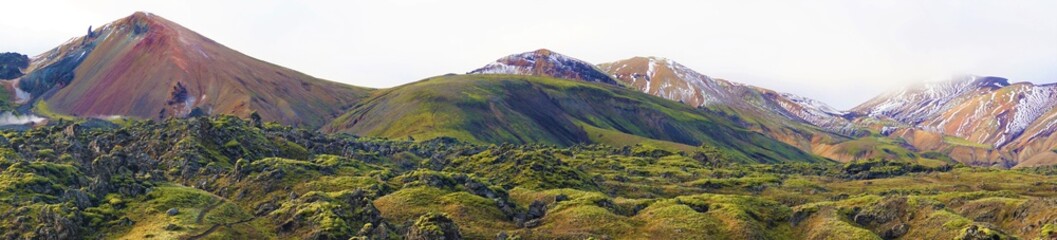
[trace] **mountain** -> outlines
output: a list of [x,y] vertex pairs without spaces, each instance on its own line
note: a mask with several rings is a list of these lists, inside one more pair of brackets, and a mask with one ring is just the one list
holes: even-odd
[[510,55],[502,58],[481,68],[472,71],[467,74],[511,74],[524,75],[543,76],[567,79],[574,79],[589,82],[597,82],[616,85],[617,83],[607,74],[601,71],[592,64],[545,49],[540,49],[534,51]]
[[846,161],[880,158],[896,160],[929,160],[908,149],[908,145],[876,138],[857,139],[868,135],[868,130],[848,119],[848,113],[837,110],[819,101],[795,95],[707,76],[670,59],[653,57],[634,57],[613,62],[600,64],[600,68],[610,74],[624,85],[645,93],[684,103],[691,106],[725,112],[737,120],[742,126],[799,148],[833,160]]
[[599,67],[627,86],[653,95],[699,107],[718,106],[728,106],[739,110],[770,115],[793,121],[802,122],[821,127],[837,132],[851,132],[850,122],[842,117],[843,113],[821,102],[787,93],[782,93],[762,88],[710,77],[693,70],[670,59],[653,57],[635,57],[627,59],[600,64]]
[[921,84],[905,89],[884,94],[852,109],[857,114],[883,120],[875,122],[883,127],[885,133],[906,139],[919,149],[946,151],[956,160],[974,164],[996,164],[1008,167],[1057,163],[1057,154],[1052,151],[1057,145],[1053,133],[1057,126],[1057,84],[1035,85],[1027,82],[1011,83],[1005,78],[974,76],[962,76],[948,81]]
[[74,38],[54,49],[32,58],[25,76],[10,81],[7,85],[17,86],[17,101],[24,104],[21,108],[45,115],[68,115],[80,117],[103,117],[120,116],[147,119],[160,119],[206,114],[228,114],[245,117],[256,111],[264,120],[308,127],[319,127],[367,94],[368,90],[319,79],[247,56],[157,15],[141,12],[88,31],[85,36]]
[[544,77],[500,74],[471,74],[440,76],[377,92],[325,127],[322,131],[401,139],[410,138],[421,140],[445,136],[476,143],[509,143],[522,144],[539,143],[569,146],[584,143],[604,143],[618,146],[644,144],[689,151],[703,144],[718,147],[736,160],[747,162],[819,161],[819,159],[794,147],[745,129],[723,114],[695,108],[618,86]]

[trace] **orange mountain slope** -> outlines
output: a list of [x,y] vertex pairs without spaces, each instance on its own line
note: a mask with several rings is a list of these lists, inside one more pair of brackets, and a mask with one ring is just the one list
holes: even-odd
[[[1057,136],[1052,135],[1057,127],[1057,84],[1037,85],[1025,82],[1011,84],[1006,79],[994,77],[964,76],[949,81],[923,84],[877,97],[851,110],[865,116],[890,119],[899,124],[889,124],[884,132],[907,139],[920,149],[948,151],[953,159],[969,163],[999,165],[1006,167],[1028,166],[1057,163],[1057,154],[1053,151],[1057,144]],[[925,136],[917,131],[925,131],[943,135],[942,144],[936,144],[931,141],[915,140],[915,136]],[[934,140],[938,137],[927,137]]]

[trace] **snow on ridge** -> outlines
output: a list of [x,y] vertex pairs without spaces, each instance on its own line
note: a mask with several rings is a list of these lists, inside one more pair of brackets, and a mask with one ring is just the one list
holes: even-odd
[[490,63],[483,67],[473,71],[469,74],[517,74],[522,73],[528,71],[522,67],[509,65],[504,63],[498,62]]
[[649,61],[647,65],[648,67],[646,74],[646,80],[649,81],[654,78],[656,72],[654,71],[656,70],[655,67],[656,62],[655,61],[653,58],[649,58],[648,61]]
[[[928,118],[949,108],[948,103],[960,97],[964,94],[976,90],[973,86],[978,80],[976,76],[969,76],[969,79],[955,79],[947,81],[925,83],[913,88],[906,89],[884,95],[885,100],[868,109],[867,115],[872,116],[888,116],[904,122],[913,123],[921,122]],[[929,107],[918,107],[911,109],[906,108],[915,106],[931,106]]]
[[840,111],[828,105],[823,102],[813,99],[789,93],[780,93],[781,96],[792,101],[808,108],[832,115],[843,115],[847,112]]
[[1006,126],[1005,133],[1013,135],[1019,135],[1032,123],[1039,119],[1042,115],[1051,110],[1057,105],[1057,87],[1036,87],[1032,86],[1020,93],[1021,97],[1016,104],[1014,114],[1013,120]]

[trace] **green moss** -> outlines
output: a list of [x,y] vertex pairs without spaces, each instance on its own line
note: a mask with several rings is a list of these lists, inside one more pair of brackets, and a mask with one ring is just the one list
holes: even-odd
[[1057,224],[1051,224],[1053,223],[1049,224],[1045,224],[1041,229],[1040,235],[1045,238],[1046,237],[1051,237],[1051,238],[1057,235]]
[[156,211],[163,212],[171,208],[200,208],[213,204],[218,201],[215,196],[205,191],[179,186],[170,185],[155,187],[153,191],[148,195],[149,203]]
[[701,205],[695,208],[702,209],[705,213],[694,209],[690,206],[675,200],[667,200],[655,203],[644,209],[635,215],[634,219],[643,222],[641,237],[653,239],[675,239],[684,236],[695,236],[710,239],[729,239],[731,233],[727,232],[726,226],[719,220],[707,214],[707,209],[703,209]]
[[459,227],[464,236],[471,238],[491,238],[501,230],[514,228],[514,224],[496,207],[496,203],[492,200],[466,192],[459,191],[453,192],[431,187],[413,187],[402,189],[379,198],[374,203],[386,219],[396,223],[411,221],[426,213],[433,212],[443,213],[450,217]]
[[491,149],[481,153],[463,158],[458,158],[452,161],[455,170],[491,179],[497,183],[536,189],[563,188],[594,189],[596,186],[585,173],[578,169],[570,167],[554,154],[539,150],[511,150]]
[[284,139],[278,138],[274,140],[274,143],[278,148],[280,155],[288,158],[299,159],[308,159],[310,155],[309,151],[302,146]]
[[933,217],[947,219],[949,219],[941,225],[942,227],[948,230],[961,229],[967,226],[973,222],[971,220],[958,215],[948,211],[939,211],[930,216]]
[[223,147],[226,148],[239,148],[241,145],[237,140],[233,139],[224,144]]
[[56,112],[51,109],[48,105],[46,101],[39,101],[39,100],[35,102],[31,111],[36,114],[42,117],[53,120],[76,121],[77,119],[76,117]]
[[943,202],[965,201],[969,201],[987,198],[1016,198],[1019,196],[1017,194],[1011,191],[974,191],[972,192],[946,192],[939,194],[935,196],[936,200]]

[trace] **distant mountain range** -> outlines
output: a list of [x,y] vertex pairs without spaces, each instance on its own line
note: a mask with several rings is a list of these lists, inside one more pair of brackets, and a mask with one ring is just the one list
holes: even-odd
[[942,82],[924,84],[882,95],[845,112],[809,98],[712,77],[667,58],[635,57],[597,65],[545,49],[506,56],[464,75],[439,76],[388,89],[368,89],[323,80],[246,56],[159,16],[147,13],[137,13],[85,33],[41,55],[4,54],[0,64],[2,109],[51,119],[102,118],[129,118],[151,120],[222,114],[250,117],[334,133],[423,140],[446,136],[477,143],[539,143],[565,146],[594,143],[617,145],[647,144],[682,151],[697,151],[701,145],[716,147],[737,160],[763,162],[883,159],[936,163],[954,161],[980,166],[1017,167],[1057,164],[1057,84],[1013,83],[998,77],[966,76]]

